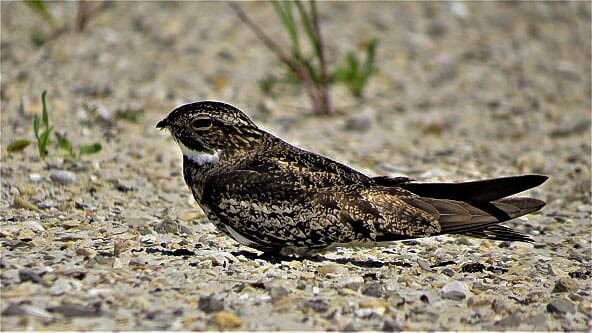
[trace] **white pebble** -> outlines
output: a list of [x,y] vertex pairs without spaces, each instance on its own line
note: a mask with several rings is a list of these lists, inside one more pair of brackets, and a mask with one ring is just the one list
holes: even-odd
[[65,170],[56,170],[51,172],[50,177],[51,181],[57,182],[61,184],[70,184],[76,181],[77,178],[75,173]]
[[32,173],[30,174],[29,175],[29,180],[33,182],[38,182],[42,180],[43,178],[43,176],[37,173]]

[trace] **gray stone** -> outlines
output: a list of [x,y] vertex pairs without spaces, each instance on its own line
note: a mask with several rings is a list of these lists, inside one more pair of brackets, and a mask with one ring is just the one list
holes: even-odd
[[45,200],[39,203],[38,206],[39,209],[43,209],[43,210],[52,208],[56,208],[60,205],[59,204],[57,201],[53,200],[49,199],[51,200]]
[[321,313],[326,312],[329,308],[329,303],[326,301],[322,299],[314,299],[307,301],[303,306],[308,307],[317,312]]
[[379,283],[372,283],[363,288],[362,293],[363,294],[367,296],[375,297],[380,298],[384,296],[384,290],[383,286]]
[[58,279],[49,290],[51,296],[58,296],[62,295],[66,293],[72,289],[72,287],[68,280],[62,279]]
[[51,285],[43,279],[40,275],[35,272],[31,270],[20,270],[18,275],[21,283],[28,281],[48,287]]
[[462,300],[468,297],[470,293],[466,284],[460,281],[454,281],[449,283],[442,287],[441,292],[442,298],[446,299],[457,300]]
[[130,266],[144,266],[146,263],[144,259],[140,258],[134,258],[130,260],[128,264]]
[[563,277],[556,281],[553,291],[551,292],[555,293],[574,292],[578,290],[578,285],[575,281],[571,279],[566,277]]
[[55,170],[50,173],[50,179],[55,182],[66,185],[76,182],[77,178],[76,174],[70,171],[64,170]]
[[201,296],[199,299],[199,303],[198,305],[200,310],[206,313],[218,312],[224,309],[224,303],[222,299],[217,297],[212,294],[208,296]]
[[454,276],[455,273],[454,270],[453,270],[449,268],[445,268],[442,270],[442,274],[443,274],[450,277]]
[[370,128],[372,124],[370,118],[364,115],[359,115],[348,119],[345,125],[345,129],[347,130],[354,131],[366,131]]
[[391,318],[388,318],[384,320],[382,328],[382,331],[399,331],[401,330],[401,326],[400,325],[396,320]]
[[100,303],[93,304],[89,305],[70,303],[63,303],[62,305],[58,306],[49,307],[46,309],[50,312],[56,312],[61,314],[67,317],[92,317],[101,316]]
[[154,231],[161,234],[178,234],[180,230],[180,226],[178,222],[169,218],[165,218],[161,223],[159,223],[155,226],[154,227]]
[[274,302],[288,295],[289,293],[287,289],[283,287],[272,287],[269,291],[271,297]]
[[432,269],[430,263],[425,260],[419,258],[418,260],[417,258],[417,262],[421,268],[427,271],[432,271]]
[[518,327],[522,321],[520,317],[519,318],[516,314],[512,314],[500,320],[495,323],[495,326],[500,327],[507,328],[511,328]]
[[551,313],[554,313],[562,315],[575,312],[575,305],[569,301],[563,298],[559,298],[551,301],[547,306],[547,311]]
[[54,317],[44,309],[37,307],[31,305],[25,304],[12,303],[6,307],[6,308],[2,313],[3,316],[17,316],[28,315],[40,318],[46,320],[50,320]]

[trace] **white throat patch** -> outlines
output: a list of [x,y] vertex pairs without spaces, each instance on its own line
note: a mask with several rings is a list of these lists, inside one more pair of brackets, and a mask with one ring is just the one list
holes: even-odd
[[178,144],[181,150],[182,154],[194,162],[199,165],[210,164],[216,163],[219,159],[220,154],[220,150],[215,151],[214,153],[210,153],[200,152],[193,150],[183,144],[182,142],[178,141]]

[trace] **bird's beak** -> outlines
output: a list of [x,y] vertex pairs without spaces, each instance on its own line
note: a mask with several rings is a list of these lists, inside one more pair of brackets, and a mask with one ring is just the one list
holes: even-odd
[[162,120],[157,123],[156,128],[163,129],[163,128],[167,128],[169,124],[167,118],[166,118]]

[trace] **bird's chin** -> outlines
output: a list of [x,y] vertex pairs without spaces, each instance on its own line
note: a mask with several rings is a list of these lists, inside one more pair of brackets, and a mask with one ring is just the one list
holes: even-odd
[[181,141],[176,139],[176,141],[184,157],[186,157],[190,160],[199,165],[213,164],[217,163],[220,157],[221,150],[210,150],[208,151],[190,148]]

